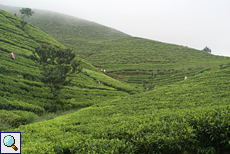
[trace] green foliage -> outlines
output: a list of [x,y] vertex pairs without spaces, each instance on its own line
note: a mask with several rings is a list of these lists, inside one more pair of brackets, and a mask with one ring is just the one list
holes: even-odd
[[[41,82],[41,71],[38,64],[32,59],[33,52],[38,45],[43,42],[52,46],[55,48],[62,48],[64,52],[65,47],[49,36],[29,23],[21,30],[21,23],[22,19],[18,18],[13,15],[1,10],[0,13],[1,20],[0,25],[0,32],[1,36],[0,41],[0,94],[1,102],[1,109],[18,110],[30,111],[40,115],[53,107],[52,94],[48,86]],[[60,97],[61,102],[63,102],[61,109],[64,110],[68,110],[76,107],[77,109],[89,106],[104,101],[117,98],[121,96],[127,96],[126,91],[134,91],[135,89],[124,85],[108,77],[101,73],[89,63],[82,59],[82,66],[90,71],[90,78],[80,73],[77,78],[75,73],[66,79],[72,79],[68,86],[64,86],[63,93]],[[107,85],[101,84],[97,84],[94,79],[99,78],[102,83],[104,79]],[[16,59],[14,60],[10,59],[10,52],[14,52]],[[77,57],[75,59],[77,63],[81,59]],[[55,73],[56,76],[58,74],[58,70]]]
[[0,99],[0,107],[1,109],[14,110],[20,110],[29,111],[33,112],[37,114],[41,114],[45,111],[44,110],[42,107],[31,104],[18,101],[11,101],[1,98]]
[[54,110],[56,111],[57,106],[60,102],[59,96],[61,92],[61,91],[64,87],[65,86],[69,84],[71,80],[67,80],[67,77],[69,77],[70,73],[75,73],[76,71],[81,72],[80,61],[77,61],[74,59],[76,55],[74,54],[72,50],[68,49],[58,49],[51,46],[45,45],[41,45],[41,48],[40,46],[35,50],[34,55],[34,59],[40,63],[42,71],[42,76],[41,81],[49,86],[53,95],[54,104]]
[[15,127],[13,127],[7,123],[1,122],[1,119],[0,122],[0,130],[1,132],[6,131],[14,130],[12,129]]
[[[148,91],[153,90],[154,86],[155,88],[154,81],[155,77],[156,79],[157,74],[154,74],[152,71],[149,75],[148,81],[144,80],[143,87],[144,87],[144,91]],[[148,83],[150,85],[145,85]]]
[[24,119],[20,116],[12,112],[4,110],[1,110],[0,117],[1,117],[0,120],[1,118],[1,123],[5,123],[12,126],[16,125],[16,127],[17,127],[24,122]]
[[[102,82],[101,84],[106,86],[109,87],[114,88],[119,91],[123,91],[128,93],[131,94],[135,93],[136,89],[127,84],[119,82],[115,80],[110,80],[112,79],[105,74],[101,74],[103,73],[93,71],[86,69],[82,70],[85,71],[87,71],[88,75],[89,78],[93,79],[94,84],[98,80]],[[92,83],[88,83],[91,84],[92,86]],[[98,87],[98,84],[97,85]]]
[[28,18],[34,14],[34,10],[33,12],[30,8],[23,8],[20,10],[18,11],[23,15],[22,18],[23,20],[21,22],[21,30],[22,28],[24,31],[24,27],[25,27],[27,23],[28,22],[24,21],[25,16],[26,17]]
[[206,46],[203,50],[204,51],[208,52],[206,53],[211,53],[211,49]]
[[[0,85],[1,109],[16,110],[14,109],[20,110],[31,111],[37,114],[42,114],[44,111],[44,106],[46,109],[46,105],[44,105],[44,98],[50,98],[47,94],[46,89],[39,79],[41,77],[39,76],[40,72],[36,63],[32,61],[29,57],[34,49],[38,44],[37,42],[41,42],[45,38],[54,44],[56,43],[58,45],[57,41],[52,42],[53,39],[41,31],[37,29],[29,24],[26,25],[24,30],[21,29],[21,19],[14,16],[1,10],[0,13],[1,18],[0,29],[1,38],[0,45],[1,43],[0,52],[0,60],[1,58],[0,67]],[[16,59],[11,61],[10,57],[10,52],[14,52]],[[31,33],[27,33],[27,29],[31,29]],[[36,37],[36,40],[31,38],[30,36]]]
[[[218,57],[205,52],[177,45],[169,44],[145,39],[132,37],[118,31],[93,23],[80,19],[56,13],[37,11],[33,18],[27,20],[43,30],[68,47],[71,47],[80,57],[85,59],[98,68],[106,69],[108,75],[121,81],[127,82],[142,90],[142,78],[148,78],[148,72],[159,72],[157,75],[165,77],[166,74],[171,74],[184,72],[185,73],[189,70],[196,70],[208,67],[217,66],[223,63],[227,63],[229,59],[222,57]],[[4,8],[14,12],[11,8]]]
[[25,17],[29,17],[28,18],[34,14],[34,10],[33,12],[30,8],[22,8],[20,11],[21,14],[25,16],[22,17],[23,20]]
[[[21,131],[24,135],[22,141],[23,153],[43,153],[47,152],[54,153],[118,153],[228,153],[230,146],[229,142],[230,134],[229,128],[230,118],[229,94],[230,88],[227,84],[229,80],[230,65],[225,65],[220,67],[212,68],[197,72],[187,80],[182,80],[173,84],[159,87],[155,87],[152,91],[135,95],[117,98],[116,100],[106,101],[99,103],[87,108],[81,109],[74,113],[55,118],[51,120],[26,126],[21,126],[14,131]],[[30,151],[32,146],[35,151]],[[50,130],[48,134],[46,130]]]
[[229,123],[230,119],[229,117],[230,113],[230,109],[228,105],[226,108],[218,108],[214,110],[210,113],[208,113],[205,111],[203,111],[203,114],[197,115],[195,116],[191,119],[189,119],[194,129],[195,129],[196,139],[193,141],[196,148],[199,153],[221,153],[226,152],[230,150],[230,143],[229,145],[230,139],[230,129],[229,131],[230,125]]
[[[40,10],[36,10],[36,14],[34,14],[33,18],[26,19],[26,20],[42,30],[64,44],[70,44],[75,43],[76,40],[80,41],[89,40],[105,40],[130,36],[128,35],[116,30],[96,23],[77,18],[62,14],[54,12],[45,12]],[[68,34],[68,38],[64,37]]]
[[[68,43],[74,42],[76,51],[81,57],[85,56],[99,69],[107,69],[104,74],[92,67],[92,65],[84,61],[86,67],[77,77],[74,73],[66,79],[72,79],[68,86],[64,86],[59,99],[64,103],[62,110],[73,108],[73,112],[62,116],[54,113],[46,113],[39,118],[33,113],[37,106],[47,110],[52,109],[52,94],[47,85],[41,82],[39,66],[30,58],[36,46],[42,42],[61,48],[66,48],[30,24],[26,24],[23,30],[19,27],[21,19],[0,10],[1,19],[0,26],[1,41],[0,52],[0,65],[1,69],[0,76],[0,97],[3,97],[1,107],[7,108],[6,104],[9,103],[10,110],[0,110],[0,129],[6,131],[17,126],[13,131],[22,132],[22,153],[152,153],[230,153],[230,134],[229,130],[230,118],[230,108],[229,104],[230,98],[229,75],[230,69],[229,58],[216,56],[200,51],[180,46],[167,44],[154,41],[131,37],[102,41],[98,42],[99,38],[85,33],[91,33],[87,27],[84,32],[86,40],[73,39],[69,40],[62,35],[59,36]],[[129,96],[136,93],[136,88],[112,79],[108,75],[117,77],[136,86],[142,83],[143,79],[148,80],[149,72],[157,72],[158,75],[154,79],[154,90]],[[9,55],[13,50],[17,60],[9,60]],[[82,74],[86,69],[88,76]],[[182,80],[186,74],[188,80]],[[14,111],[21,108],[26,111]],[[102,82],[97,83],[97,79]],[[23,124],[34,123],[29,125]]]
[[[2,125],[6,125],[16,128],[14,127],[18,127],[18,126],[27,124],[31,123],[36,119],[39,117],[35,114],[31,112],[25,111],[15,110],[9,111],[5,110],[1,110],[0,115],[0,120],[1,118],[0,122]],[[7,129],[3,127],[2,129],[1,127],[2,130]]]
[[[164,43],[140,38],[128,37],[124,37],[116,39],[106,40],[85,40],[71,39],[70,41],[66,41],[69,36],[62,35],[62,37],[54,37],[67,46],[73,48],[78,53],[81,58],[85,59],[91,63],[96,67],[100,69],[106,69],[107,75],[122,81],[132,78],[131,76],[136,75],[133,81],[129,82],[136,86],[136,83],[139,82],[138,87],[142,87],[142,81],[137,78],[139,74],[147,78],[148,76],[147,72],[159,72],[158,75],[161,76],[161,75],[178,73],[201,69],[208,67],[217,66],[223,63],[227,63],[229,58],[220,57],[212,55],[202,51],[190,48],[177,45],[169,44]],[[50,32],[50,36],[54,33]]]

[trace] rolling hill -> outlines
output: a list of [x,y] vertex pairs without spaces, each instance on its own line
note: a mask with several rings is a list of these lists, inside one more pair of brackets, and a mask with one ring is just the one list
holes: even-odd
[[230,107],[229,102],[230,98],[229,79],[230,64],[226,64],[220,66],[194,72],[195,75],[186,80],[177,82],[166,86],[162,86],[148,92],[134,95],[115,100],[102,102],[87,108],[82,109],[76,112],[47,121],[21,126],[13,131],[20,131],[24,136],[22,143],[24,153],[120,153],[132,153],[136,154],[145,153],[192,153],[229,153],[230,147],[229,143],[230,133]]
[[[73,39],[63,45],[46,34],[29,23],[21,30],[20,19],[11,14],[0,11],[2,22],[0,22],[1,44],[0,79],[1,131],[13,131],[22,133],[22,153],[71,153],[131,153],[135,154],[148,153],[186,153],[190,154],[199,153],[227,154],[230,150],[230,107],[229,103],[230,97],[229,81],[230,63],[228,57],[215,56],[205,52],[181,46],[170,44],[123,35],[118,38],[89,39],[90,37],[82,39]],[[72,76],[72,85],[64,88],[62,98],[66,102],[65,110],[74,109],[71,113],[42,121],[33,119],[38,119],[48,111],[50,107],[49,98],[51,97],[47,86],[40,82],[38,65],[30,57],[31,53],[39,42],[45,42],[63,48],[72,46],[79,56],[87,60],[82,60],[85,67],[82,72],[87,71],[90,76],[86,77],[83,73]],[[154,80],[155,88],[147,92],[138,91],[133,86],[139,87],[143,80],[147,80],[150,72],[158,74]],[[91,62],[95,67],[106,69],[105,73],[100,72],[86,61]],[[12,60],[8,57],[11,51],[15,52],[16,60]],[[118,78],[124,82],[119,82],[109,77],[108,75]],[[66,37],[64,32],[61,37],[63,42]],[[103,84],[97,84],[96,79],[101,80]],[[86,32],[91,33],[90,28]],[[184,80],[186,74],[188,79]]]
[[[160,81],[162,75],[168,78],[172,75],[179,72],[184,72],[179,79],[183,79],[186,75],[188,70],[195,70],[219,65],[228,62],[229,58],[219,56],[215,56],[204,51],[192,49],[187,47],[140,38],[132,37],[123,33],[107,27],[98,24],[74,17],[47,11],[35,10],[35,15],[26,20],[28,21],[42,30],[66,46],[73,48],[80,57],[86,60],[99,69],[105,69],[108,75],[120,81],[129,83],[136,87],[141,88],[144,81],[148,79],[149,73],[153,72],[158,75]],[[5,9],[12,13],[17,12],[20,8],[5,7]]]
[[[228,61],[228,58],[215,56],[206,52],[182,46],[171,44],[140,38],[133,37],[105,26],[74,17],[57,13],[47,11],[35,10],[35,14],[31,18],[25,19],[42,30],[63,44],[74,49],[80,57],[86,60],[99,69],[101,68],[106,70],[109,75],[119,80],[130,83],[140,83],[144,82],[135,77],[140,75],[145,77],[144,78],[148,77],[149,72],[152,72],[160,74],[168,74],[171,72],[185,72],[188,70],[194,70],[219,65]],[[12,13],[18,12],[20,8],[16,8],[3,6],[0,7]]]
[[[17,127],[22,124],[26,124],[33,121],[27,119],[33,119],[33,117],[37,117],[46,113],[52,108],[52,99],[50,89],[40,81],[40,71],[39,66],[31,57],[32,53],[40,43],[46,43],[61,48],[65,48],[65,46],[61,44],[51,37],[34,26],[28,23],[23,27],[23,20],[13,15],[1,10],[0,15],[1,20],[0,25],[0,32],[1,36],[0,41],[0,97],[0,107],[1,111],[0,115],[1,119],[1,123],[0,130],[10,127]],[[135,92],[135,88],[129,86],[121,83],[107,76],[99,71],[90,64],[83,60],[82,59],[83,73],[73,75],[71,85],[63,89],[63,94],[61,98],[65,104],[62,110],[68,110],[72,108],[78,109],[109,99],[114,99],[121,96],[125,96]],[[14,52],[15,60],[10,58],[11,52]],[[88,72],[88,77],[83,74],[84,70]],[[96,83],[98,79],[102,83],[100,84]],[[6,115],[11,115],[8,119]],[[28,117],[22,116],[24,115],[28,115]]]
[[[24,19],[27,21],[31,23],[54,38],[62,43],[62,41],[70,41],[74,39],[79,40],[103,40],[114,39],[123,37],[127,37],[130,36],[126,34],[111,28],[92,22],[82,19],[62,14],[55,12],[38,10],[34,9],[36,10],[32,10],[36,13],[30,18]],[[0,9],[10,12],[12,14],[16,13],[20,16],[19,10],[22,8],[16,7],[10,7],[2,5],[0,5]]]

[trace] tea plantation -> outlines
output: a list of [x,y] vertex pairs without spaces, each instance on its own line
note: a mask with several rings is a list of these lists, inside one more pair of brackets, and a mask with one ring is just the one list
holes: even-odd
[[[143,79],[148,78],[148,74],[151,72],[158,73],[158,75],[166,75],[174,73],[182,72],[186,73],[187,71],[200,69],[208,67],[216,66],[228,61],[228,58],[213,55],[201,50],[197,50],[183,46],[171,44],[140,38],[133,37],[111,28],[103,26],[99,24],[74,17],[47,11],[35,10],[33,17],[26,19],[26,20],[39,28],[66,46],[73,48],[80,57],[88,61],[95,67],[105,69],[108,75],[121,81],[129,83],[137,87],[142,87]],[[4,8],[12,13],[18,12],[19,8],[2,7]]]
[[[55,38],[69,47],[73,47],[75,51],[82,59],[83,72],[71,76],[72,82],[62,90],[61,99],[64,105],[60,111],[51,114],[52,104],[52,97],[48,86],[41,82],[39,65],[30,57],[38,44],[44,43],[61,48],[66,48],[54,39],[31,24],[22,25],[22,19],[1,10],[0,15],[0,31],[1,35],[0,44],[0,131],[13,132],[22,132],[22,153],[28,154],[49,153],[67,154],[82,153],[128,153],[139,154],[150,153],[163,154],[167,153],[190,154],[200,153],[211,154],[227,154],[230,150],[230,90],[229,86],[230,80],[230,58],[212,55],[203,51],[196,50],[186,47],[133,37],[114,31],[109,35],[104,36],[101,28],[97,29],[99,36],[94,33],[91,26],[85,31],[87,38],[78,38],[64,41],[67,36],[63,33]],[[156,74],[153,90],[144,92],[142,86],[144,80],[149,81],[149,74],[152,72]],[[11,51],[15,53],[16,60],[10,58]],[[120,82],[114,79],[108,76],[116,77]],[[184,76],[188,76],[188,80],[184,80]],[[106,72],[99,71],[102,67]],[[86,70],[87,76],[83,75]]]
[[[27,22],[25,26],[21,23],[25,22],[21,19],[1,10],[0,15],[1,20],[0,25],[0,32],[1,34],[0,43],[0,107],[1,111],[0,116],[0,130],[6,130],[9,128],[17,127],[22,124],[27,124],[35,121],[41,116],[48,113],[52,108],[52,96],[49,88],[40,81],[40,71],[39,66],[31,57],[32,53],[40,43],[46,43],[61,48],[65,48],[65,46],[59,43],[48,35]],[[75,74],[70,78],[73,78],[70,86],[64,88],[62,94],[61,98],[65,105],[61,108],[64,110],[68,110],[74,108],[75,110],[101,102],[101,101],[113,99],[135,93],[137,89],[121,83],[105,75],[99,71],[90,64],[84,60],[82,60],[81,64],[84,68],[80,74]],[[15,60],[11,59],[11,52],[14,52]],[[88,77],[83,74],[84,70],[88,72]],[[98,79],[102,83],[100,84],[96,83]]]
[[229,102],[230,98],[229,79],[230,63],[224,67],[216,67],[204,72],[198,72],[187,80],[183,80],[173,84],[156,88],[152,91],[118,99],[116,100],[103,102],[80,110],[74,113],[59,117],[48,121],[22,126],[13,131],[21,131],[23,135],[22,145],[24,153],[228,153],[230,149],[230,107]]
[[[99,24],[74,17],[54,12],[38,10],[34,10],[35,14],[30,18],[26,19],[26,20],[39,28],[66,46],[73,48],[80,57],[88,61],[94,66],[98,68],[106,69],[107,75],[123,82],[126,82],[136,87],[142,87],[143,79],[148,78],[149,73],[153,72],[159,75],[166,75],[174,73],[182,72],[186,73],[187,71],[200,69],[219,65],[228,62],[228,58],[217,56],[215,56],[204,51],[192,49],[187,47],[139,38],[133,37],[111,28],[103,26]],[[0,8],[4,9],[12,13],[18,13],[20,8],[11,7],[0,5]]]

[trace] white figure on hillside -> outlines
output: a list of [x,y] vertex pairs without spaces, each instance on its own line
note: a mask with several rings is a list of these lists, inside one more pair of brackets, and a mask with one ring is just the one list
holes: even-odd
[[105,68],[104,70],[104,74],[106,72]]
[[188,77],[186,76],[185,75],[184,80],[187,80]]

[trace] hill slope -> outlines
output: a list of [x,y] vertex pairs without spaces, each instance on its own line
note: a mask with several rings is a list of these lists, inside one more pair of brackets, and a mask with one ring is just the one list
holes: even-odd
[[[157,86],[160,81],[165,78],[172,78],[169,76],[176,76],[179,80],[183,80],[184,76],[189,75],[189,71],[202,69],[208,67],[217,66],[229,62],[229,57],[216,56],[203,51],[196,50],[191,48],[170,44],[140,38],[131,37],[127,38],[122,38],[114,40],[87,42],[75,42],[75,48],[77,52],[83,58],[90,62],[95,66],[99,68],[105,69],[108,75],[121,81],[129,83],[141,88],[146,79],[148,82],[149,74],[152,72],[157,75],[157,82],[154,81]],[[175,82],[177,80],[173,80],[169,83]]]
[[[126,75],[134,74],[125,79],[136,82],[139,77],[144,79],[146,71],[155,71],[159,74],[156,79],[159,84],[151,91],[130,96],[134,89],[114,80],[94,69],[88,64],[89,68],[84,69],[90,74],[86,77],[83,73],[73,77],[72,86],[65,87],[62,99],[66,100],[66,108],[79,108],[90,106],[73,113],[42,122],[26,125],[22,125],[11,131],[22,132],[22,153],[147,153],[228,153],[230,149],[230,124],[230,109],[229,102],[230,98],[229,79],[230,65],[227,58],[210,55],[204,52],[174,45],[170,45],[149,40],[131,37],[119,39],[100,41],[83,41],[79,51],[86,51],[93,46],[91,52],[103,53],[99,56],[93,55],[99,67],[106,68],[109,73]],[[29,57],[35,44],[43,40],[48,40],[50,44],[62,47],[62,45],[46,35],[28,23],[26,29],[20,31],[20,20],[1,10],[1,19],[5,19],[1,23],[1,35],[5,37],[1,41],[1,68],[6,71],[1,72],[1,109],[8,108],[0,112],[2,128],[4,123],[3,119],[14,124],[19,122],[27,124],[26,117],[34,117],[49,108],[49,93],[43,91],[48,88],[39,81],[39,72],[38,67]],[[22,50],[21,54],[15,52],[19,61],[10,61],[9,54],[13,49]],[[105,59],[102,55],[107,55],[111,54],[116,60],[111,59],[104,63]],[[104,84],[97,85],[95,79],[102,80]],[[189,75],[187,80],[182,80],[185,73]],[[15,43],[15,38],[23,43]],[[110,53],[121,52],[115,56]],[[126,54],[117,59],[122,52]],[[28,29],[34,29],[27,33]],[[145,56],[141,55],[142,50]],[[3,130],[10,130],[1,128]]]
[[156,88],[152,91],[112,101],[103,102],[88,108],[82,109],[75,113],[53,119],[45,122],[22,126],[14,130],[22,132],[24,137],[22,140],[23,153],[113,153],[173,153],[229,153],[230,147],[229,143],[230,131],[230,107],[229,102],[230,98],[229,79],[230,63],[219,67],[210,68],[201,72],[194,72],[196,75],[184,81],[181,81],[171,85]]
[[[184,72],[183,78],[188,70],[194,70],[219,65],[228,62],[230,58],[212,55],[206,52],[182,46],[164,43],[156,41],[139,38],[131,37],[116,31],[109,30],[105,26],[97,25],[97,29],[94,24],[86,21],[82,22],[77,18],[59,14],[51,14],[47,12],[38,11],[36,16],[29,19],[30,22],[35,24],[59,41],[69,47],[74,48],[78,55],[98,68],[106,69],[108,75],[123,81],[134,84],[143,84],[143,78],[148,78],[149,72],[153,72],[159,75],[172,74],[179,72]],[[53,25],[57,23],[58,20],[59,22],[55,31],[50,30],[50,27],[54,27]],[[84,31],[83,35],[78,34],[80,31]],[[75,35],[75,37],[72,37],[68,34]],[[71,18],[71,22],[67,21]],[[48,19],[49,23],[45,21]],[[140,74],[142,77],[140,81]],[[43,16],[39,15],[43,13]],[[105,35],[102,38],[101,35]],[[90,36],[87,39],[86,36]]]
[[[70,16],[45,11],[35,10],[35,15],[27,20],[43,30],[68,47],[73,48],[80,57],[88,61],[99,69],[105,69],[108,75],[119,80],[123,81],[138,87],[141,87],[143,82],[147,79],[150,72],[153,72],[159,76],[164,75],[172,75],[179,72],[184,72],[180,78],[183,78],[188,70],[194,70],[213,66],[217,66],[228,62],[229,58],[211,55],[205,52],[186,47],[139,38],[132,37],[104,26]],[[11,7],[4,8],[10,11],[13,13],[19,10]]]
[[[49,11],[43,11],[34,9],[34,15],[30,18],[24,20],[26,20],[36,26],[62,43],[64,41],[73,40],[71,39],[78,40],[105,40],[118,38],[130,36],[114,29],[89,21],[74,17],[58,13]],[[20,16],[19,10],[22,8],[15,7],[11,7],[0,5],[0,8],[13,14],[16,13]]]
[[201,51],[186,47],[170,44],[140,38],[130,37],[128,38],[122,38],[114,40],[91,42],[87,44],[80,45],[76,47],[77,51],[80,55],[80,56],[89,61],[94,65],[99,66],[105,68],[110,72],[123,70],[126,71],[132,70],[136,71],[137,69],[146,70],[163,70],[176,69],[174,70],[190,69],[200,67],[204,67],[203,65],[209,66],[215,64],[216,60],[226,60],[230,58],[219,57],[208,53],[204,51]]
[[[26,124],[33,121],[29,120],[48,111],[52,108],[52,98],[50,89],[40,81],[40,74],[39,65],[31,59],[32,51],[41,43],[46,43],[61,48],[65,48],[65,46],[61,44],[51,37],[34,26],[28,23],[23,25],[23,20],[0,9],[0,16],[1,20],[0,25],[0,36],[1,34],[0,43],[0,107],[1,111],[0,116],[0,124],[1,122],[0,131],[8,128],[3,126],[8,124],[13,127],[17,127],[22,124]],[[71,77],[72,79],[71,86],[64,88],[61,98],[64,103],[63,110],[76,109],[92,105],[105,100],[117,98],[122,96],[126,96],[135,91],[136,89],[116,81],[100,72],[90,64],[83,60],[81,65],[85,66],[83,70],[80,74],[75,74]],[[10,58],[11,52],[14,52],[15,60]],[[84,70],[88,72],[88,77],[83,74]],[[97,84],[96,80],[100,80],[101,84]],[[26,117],[23,115],[29,115]]]

